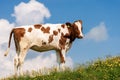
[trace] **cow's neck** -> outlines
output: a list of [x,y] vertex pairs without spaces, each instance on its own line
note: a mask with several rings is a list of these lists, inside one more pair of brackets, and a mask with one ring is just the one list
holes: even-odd
[[74,27],[68,27],[69,35],[70,36],[65,36],[70,39],[70,43],[71,43],[76,39],[76,35]]
[[71,31],[70,36],[71,36],[70,41],[73,42],[76,38],[76,33],[74,27],[71,27]]

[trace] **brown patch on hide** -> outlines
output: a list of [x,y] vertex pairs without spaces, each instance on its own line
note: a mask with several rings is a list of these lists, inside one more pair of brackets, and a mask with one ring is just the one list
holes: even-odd
[[80,32],[77,25],[75,24],[73,24],[75,35],[77,38],[80,34]]
[[31,26],[29,29],[28,27],[28,32],[31,32],[32,30]]
[[70,33],[66,33],[64,37],[69,38],[70,38]]
[[61,49],[65,49],[65,45],[67,38],[65,38],[63,33],[61,33],[61,37],[59,41],[59,44]]
[[60,30],[62,29],[58,29],[58,32],[62,31]]
[[68,23],[65,24],[70,27],[67,27],[68,31],[69,32],[65,34],[64,37],[68,38],[69,40],[70,38],[70,43],[72,43],[76,38],[76,32],[74,28],[74,25],[68,22]]
[[63,28],[65,28],[65,25],[63,24],[60,26]]
[[60,55],[60,59],[61,63],[65,63],[65,60],[62,53],[61,54],[61,50],[59,54]]
[[21,38],[24,37],[25,31],[25,29],[23,28],[16,28],[12,31],[14,31],[14,37],[16,40],[20,42]]
[[58,31],[53,31],[53,33],[56,37],[58,35]]
[[20,44],[21,38],[23,38],[25,34],[25,29],[23,28],[15,28],[11,31],[14,33],[14,40],[17,53],[19,50],[20,52],[19,42]]
[[49,30],[50,32],[50,27],[44,28],[46,27],[43,27],[40,29],[44,32],[42,33],[50,33]]
[[48,41],[50,44],[53,40],[53,35],[50,35]]
[[34,27],[36,29],[41,29],[39,28],[43,25],[39,24],[35,24]]

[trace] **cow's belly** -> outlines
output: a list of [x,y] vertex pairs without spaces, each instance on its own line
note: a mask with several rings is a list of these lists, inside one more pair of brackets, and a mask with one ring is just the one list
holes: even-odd
[[35,45],[30,48],[30,49],[40,52],[51,50],[55,50],[56,49],[52,46],[46,46],[48,45],[43,46],[39,46]]

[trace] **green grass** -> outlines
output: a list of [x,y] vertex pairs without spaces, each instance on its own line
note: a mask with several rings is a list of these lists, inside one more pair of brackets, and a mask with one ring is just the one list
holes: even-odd
[[67,69],[66,71],[62,72],[56,72],[55,68],[54,70],[53,68],[48,76],[47,74],[45,75],[41,75],[41,73],[33,71],[31,72],[32,74],[32,76],[28,75],[17,77],[10,77],[3,80],[120,80],[120,56],[116,56],[118,57],[110,57],[103,60],[102,59],[98,59],[94,61],[87,63],[83,65],[79,65],[79,67],[78,67],[73,70]]

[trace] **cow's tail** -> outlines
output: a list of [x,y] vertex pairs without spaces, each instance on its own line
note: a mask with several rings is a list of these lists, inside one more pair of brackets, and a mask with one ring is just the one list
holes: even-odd
[[10,48],[12,35],[14,31],[14,29],[12,29],[10,33],[9,40],[8,47],[5,53],[4,52],[4,56],[7,56],[9,52]]

